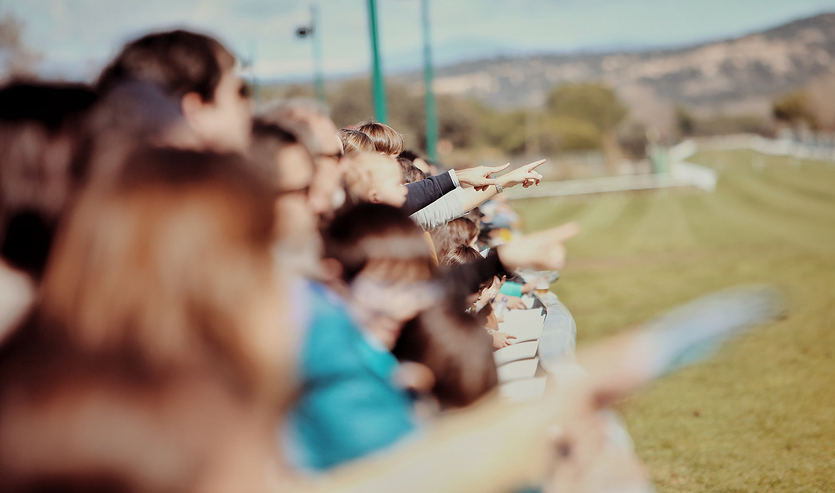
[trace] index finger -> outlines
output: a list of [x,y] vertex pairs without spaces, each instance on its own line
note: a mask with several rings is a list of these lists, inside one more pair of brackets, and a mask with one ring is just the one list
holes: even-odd
[[547,159],[542,159],[527,164],[522,166],[524,168],[529,172],[535,169],[547,161]]
[[510,162],[507,163],[503,165],[493,167],[485,166],[486,169],[491,170],[486,173],[486,175],[488,175],[499,172],[504,170],[510,166]]

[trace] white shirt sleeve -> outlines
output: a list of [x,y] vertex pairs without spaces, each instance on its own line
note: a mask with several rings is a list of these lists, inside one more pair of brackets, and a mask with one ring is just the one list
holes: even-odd
[[463,203],[461,198],[462,188],[456,188],[430,204],[410,216],[419,226],[425,230],[429,230],[441,226],[451,220],[463,215],[469,211],[463,210]]

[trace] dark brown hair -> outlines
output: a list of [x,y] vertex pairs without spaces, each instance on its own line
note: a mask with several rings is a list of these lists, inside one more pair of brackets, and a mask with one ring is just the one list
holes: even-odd
[[363,270],[369,268],[381,275],[396,280],[427,280],[434,276],[436,268],[429,246],[424,239],[421,231],[410,218],[399,209],[388,205],[367,203],[359,203],[337,215],[324,233],[326,256],[338,260],[342,267],[342,279],[349,283]]
[[253,338],[259,335],[242,326],[239,302],[268,285],[273,237],[273,194],[251,174],[239,156],[172,149],[143,149],[131,154],[113,182],[86,190],[60,233],[43,282],[41,315],[45,323],[58,329],[88,354],[110,354],[130,347],[147,373],[173,367],[206,364],[224,370],[242,390],[255,388],[266,377],[265,360],[253,357],[261,352]]
[[234,66],[235,58],[220,42],[209,36],[183,30],[172,31],[149,34],[127,44],[111,63],[106,67],[100,76],[96,86],[102,93],[126,81],[133,80],[153,82],[163,88],[168,94],[180,98],[190,92],[196,92],[204,102],[213,101],[216,90],[224,73]]
[[426,175],[419,169],[413,165],[411,161],[407,159],[402,157],[398,157],[397,161],[401,168],[403,175],[405,183],[411,183],[419,181],[425,179]]
[[412,361],[426,365],[435,375],[435,383],[432,392],[444,408],[455,408],[467,406],[486,394],[498,384],[496,368],[493,357],[491,338],[476,322],[473,318],[451,303],[443,303],[425,311],[405,325],[392,352],[401,360]]
[[440,264],[444,266],[453,266],[474,263],[483,259],[480,253],[475,249],[467,245],[460,245],[447,252],[445,256],[440,260]]
[[[0,348],[0,491],[195,491],[208,484],[245,484],[257,476],[274,456],[275,443],[268,439],[288,390],[281,377],[289,374],[292,357],[272,352],[280,346],[290,346],[272,338],[284,332],[270,305],[281,301],[272,272],[272,196],[249,171],[238,156],[168,149],[144,149],[131,154],[112,181],[85,189],[60,232],[46,272],[38,311]],[[236,450],[230,456],[225,441]]]
[[17,81],[0,88],[0,254],[14,266],[23,270],[36,278],[40,277],[47,260],[55,229],[85,178],[86,170],[76,161],[82,136],[78,130],[83,119],[98,98],[90,87],[78,84],[27,82]]

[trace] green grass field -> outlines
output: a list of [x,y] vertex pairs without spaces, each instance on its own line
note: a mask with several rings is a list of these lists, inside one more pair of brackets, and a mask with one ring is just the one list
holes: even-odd
[[605,336],[690,299],[721,288],[742,283],[771,283],[785,290],[789,303],[789,317],[730,341],[708,361],[662,379],[622,404],[621,410],[643,461],[660,492],[835,492],[835,236],[835,164],[761,155],[747,151],[701,152],[690,161],[713,167],[721,174],[716,192],[676,190],[588,197],[524,200],[513,203],[531,231],[573,220],[580,222],[583,233],[569,242],[569,264],[553,289],[576,317],[580,344]]

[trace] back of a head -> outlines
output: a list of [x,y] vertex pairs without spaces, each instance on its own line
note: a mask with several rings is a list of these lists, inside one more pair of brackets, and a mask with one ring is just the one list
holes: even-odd
[[459,245],[446,253],[440,260],[440,265],[449,267],[475,263],[483,259],[480,253],[475,249],[467,245]]
[[96,101],[96,95],[89,87],[78,84],[27,82],[13,82],[0,89],[0,254],[14,266],[38,278],[45,264],[55,228],[85,177],[85,170],[77,160],[80,140],[79,125]]
[[[0,348],[0,457],[8,458],[10,449],[26,459],[0,461],[0,489],[4,491],[192,491],[206,477],[247,483],[249,477],[255,478],[264,463],[266,449],[255,450],[274,426],[276,408],[289,394],[289,385],[282,385],[293,361],[275,349],[292,345],[274,338],[288,331],[275,330],[281,320],[272,307],[283,299],[272,276],[272,195],[250,174],[238,156],[172,149],[140,149],[128,157],[108,186],[86,188],[61,229],[42,284],[41,303],[30,322]],[[227,442],[253,462],[256,476],[243,477],[240,463],[213,444]],[[39,399],[14,399],[14,395],[37,395]],[[152,457],[166,457],[162,475],[159,462]],[[207,472],[205,462],[217,467]]]
[[420,155],[413,151],[406,149],[400,153],[399,158],[401,157],[407,159],[418,169],[426,176],[432,175],[431,167],[427,157]]
[[478,226],[472,221],[466,218],[463,217],[452,220],[430,232],[437,251],[439,259],[443,259],[449,252],[462,245],[469,245],[472,240],[478,236]]
[[[245,393],[256,393],[260,383],[271,378],[276,355],[262,345],[273,337],[252,322],[262,296],[269,294],[274,282],[270,276],[273,223],[272,195],[235,155],[168,149],[141,149],[130,155],[112,184],[86,190],[56,240],[56,246],[43,282],[41,315],[46,326],[52,327],[87,354],[113,355],[129,349],[140,372],[154,374],[164,369],[205,370],[212,367]],[[242,310],[241,303],[252,306]]]
[[404,140],[401,134],[391,127],[385,124],[377,122],[369,121],[358,125],[357,130],[367,135],[373,143],[376,151],[391,156],[397,156],[403,151],[404,145]]
[[426,280],[432,277],[435,271],[434,260],[421,231],[409,217],[399,209],[388,205],[365,203],[360,203],[338,214],[324,233],[326,256],[337,260],[342,265],[342,279],[349,283],[363,270],[372,266],[388,277],[406,281]]
[[195,92],[205,101],[212,101],[217,87],[224,73],[234,66],[235,58],[220,42],[209,36],[183,30],[169,31],[149,34],[127,44],[111,63],[104,69],[97,83],[99,91],[106,92],[127,81],[147,81],[159,85],[169,94],[179,99],[188,93]]
[[376,150],[373,142],[369,136],[359,130],[344,128],[339,130],[338,134],[343,145],[345,155],[356,152],[375,152]]
[[401,168],[403,175],[405,183],[413,183],[425,179],[426,175],[422,171],[412,164],[410,160],[402,157],[398,157],[397,161]]
[[455,304],[448,300],[425,311],[405,326],[392,352],[401,360],[417,362],[426,365],[436,377],[432,392],[444,409],[466,407],[485,395],[498,385],[498,381],[490,337],[476,322],[474,318],[467,314]]
[[89,172],[92,180],[107,179],[118,173],[117,165],[123,162],[126,155],[137,148],[150,145],[156,146],[195,147],[198,138],[185,121],[179,100],[166,93],[159,85],[146,81],[126,81],[110,89],[100,100],[90,112],[84,126],[83,164]]

